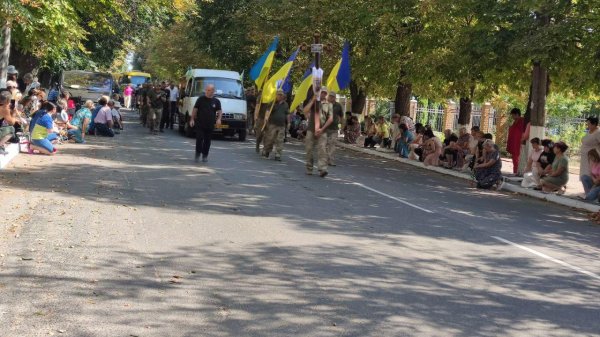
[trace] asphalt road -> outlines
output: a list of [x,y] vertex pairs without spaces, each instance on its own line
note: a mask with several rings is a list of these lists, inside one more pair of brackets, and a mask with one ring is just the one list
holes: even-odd
[[283,162],[265,160],[256,155],[252,141],[215,140],[208,164],[193,164],[193,141],[170,131],[155,137],[131,121],[124,133],[113,139],[95,138],[85,145],[62,145],[56,158],[20,155],[11,167],[0,172],[0,210],[5,221],[0,225],[0,336],[295,336],[600,336],[600,227],[587,222],[584,215],[570,209],[516,195],[472,189],[463,181],[348,151],[338,151],[338,164],[326,179],[304,175],[301,144],[286,144]]

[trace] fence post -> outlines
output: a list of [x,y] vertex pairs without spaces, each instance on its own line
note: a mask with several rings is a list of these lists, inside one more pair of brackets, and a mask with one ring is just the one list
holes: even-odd
[[480,128],[483,133],[489,133],[491,129],[490,122],[490,115],[492,107],[490,102],[485,102],[481,109],[481,115]]
[[414,121],[416,117],[417,107],[417,100],[413,99],[410,100],[409,117]]
[[454,128],[454,123],[456,112],[456,104],[454,101],[450,100],[446,103],[445,107],[443,121],[443,128],[444,130],[449,129],[453,130]]

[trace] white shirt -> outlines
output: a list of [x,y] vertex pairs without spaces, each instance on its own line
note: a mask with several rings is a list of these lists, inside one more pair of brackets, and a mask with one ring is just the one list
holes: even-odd
[[178,88],[176,86],[171,89],[169,86],[170,94],[170,101],[173,102],[177,101],[179,92],[178,93]]

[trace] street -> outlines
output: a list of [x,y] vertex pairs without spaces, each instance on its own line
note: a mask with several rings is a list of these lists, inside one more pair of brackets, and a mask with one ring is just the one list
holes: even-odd
[[0,230],[0,336],[11,336],[329,336],[600,336],[600,227],[587,221],[584,213],[510,193],[476,190],[464,181],[346,150],[338,150],[337,163],[326,179],[305,175],[303,146],[298,142],[286,143],[282,163],[264,159],[255,153],[253,141],[215,139],[207,164],[194,164],[194,141],[171,131],[153,137],[137,123],[131,112],[124,132],[113,139],[90,137],[87,145],[63,144],[55,157],[21,155],[6,169],[0,172],[0,209],[3,219]]

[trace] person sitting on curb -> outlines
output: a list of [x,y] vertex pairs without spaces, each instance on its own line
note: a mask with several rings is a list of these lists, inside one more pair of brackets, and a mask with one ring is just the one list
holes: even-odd
[[356,116],[352,116],[351,111],[349,114],[350,116],[345,125],[344,130],[344,142],[348,144],[356,144],[361,132],[361,127],[357,117]]
[[415,137],[412,131],[410,131],[405,123],[399,123],[400,134],[397,140],[397,152],[399,153],[399,157],[404,158],[408,158],[410,153],[410,145],[414,140]]
[[14,126],[17,120],[11,110],[11,105],[12,93],[6,90],[0,92],[0,155],[6,155],[7,153],[5,146],[13,137],[15,134],[15,130]]
[[57,135],[58,129],[55,128],[53,121],[53,117],[57,111],[56,107],[53,103],[45,102],[43,108],[36,113],[35,125],[32,121],[33,126],[31,136],[30,153],[35,153],[36,151],[42,154],[51,155],[57,152],[53,144],[57,139]]
[[551,166],[550,172],[544,175],[541,179],[542,191],[546,193],[558,192],[558,194],[564,194],[569,178],[568,166],[569,168],[568,160],[565,154],[568,148],[567,144],[561,141],[554,144],[553,151],[555,155],[555,158]]
[[366,137],[364,141],[364,147],[367,148],[367,147],[374,148],[377,143],[376,137],[377,137],[378,132],[377,125],[375,124],[370,116],[366,116],[365,119]]
[[94,119],[95,131],[96,135],[110,137],[114,137],[115,133],[112,129],[113,125],[113,122],[111,110],[108,105],[108,101],[106,97],[102,97],[99,101],[100,109],[97,115]]
[[120,102],[115,100],[110,100],[108,105],[111,109],[111,113],[113,121],[113,130],[116,134],[120,134],[120,130],[122,130],[122,118],[119,110],[121,106]]
[[92,118],[92,114],[91,110],[94,108],[94,104],[92,100],[87,100],[82,108],[75,113],[71,121],[67,125],[69,137],[70,135],[76,143],[86,143],[84,138],[91,120]]
[[553,151],[553,147],[554,145],[552,140],[548,139],[541,140],[543,151],[539,158],[537,163],[533,163],[538,166],[539,177],[536,180],[538,185],[533,189],[540,190],[542,189],[540,180],[543,175],[547,175],[551,172],[552,164],[555,158],[555,155]]
[[592,149],[588,151],[587,157],[588,163],[589,161],[590,174],[581,176],[581,180],[583,184],[584,188],[585,195],[584,200],[589,201],[597,201],[600,194],[600,155],[596,149]]
[[502,186],[502,176],[501,171],[502,163],[500,157],[500,152],[491,139],[486,139],[483,143],[483,159],[481,163],[477,163],[474,167],[475,178],[477,182],[477,188],[484,189],[489,189],[497,184],[499,190]]
[[424,159],[423,162],[425,166],[439,166],[439,158],[442,153],[443,146],[441,140],[437,137],[435,135],[431,129],[427,129],[424,134],[425,141],[423,145],[424,150],[423,155]]
[[425,127],[420,123],[416,123],[415,126],[416,133],[414,138],[412,142],[411,142],[409,146],[411,151],[408,158],[414,160],[423,161],[423,150],[422,146],[424,141],[424,137]]
[[538,163],[539,159],[543,152],[543,148],[540,143],[540,139],[536,137],[530,140],[532,147],[532,151],[530,151],[527,157],[527,165],[524,172],[524,178],[521,184],[522,187],[527,188],[534,187],[539,185],[539,180],[541,173]]
[[377,135],[375,139],[374,139],[378,145],[379,145],[383,148],[390,148],[392,143],[390,137],[390,125],[386,122],[384,117],[380,116],[378,119],[376,127],[377,127]]
[[440,162],[444,168],[452,168],[456,166],[457,159],[458,155],[458,149],[456,149],[456,144],[458,140],[458,136],[452,132],[452,130],[448,129],[444,131],[445,138],[443,144],[442,154],[440,157]]

